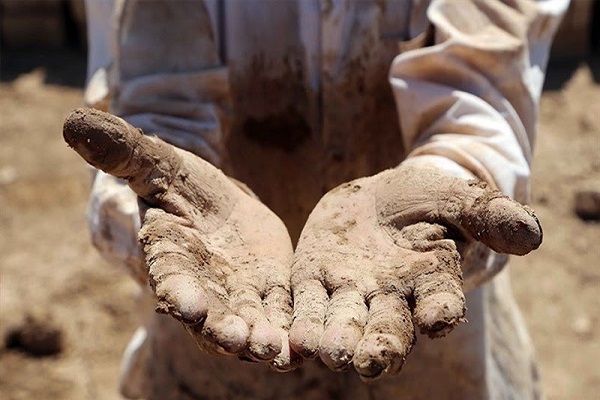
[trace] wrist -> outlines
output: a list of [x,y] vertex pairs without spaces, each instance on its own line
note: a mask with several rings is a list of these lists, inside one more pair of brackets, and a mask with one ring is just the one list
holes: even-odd
[[423,154],[425,155],[418,155],[407,158],[400,164],[404,167],[422,167],[435,168],[443,172],[448,175],[467,180],[477,178],[472,172],[458,163],[446,157],[437,155]]

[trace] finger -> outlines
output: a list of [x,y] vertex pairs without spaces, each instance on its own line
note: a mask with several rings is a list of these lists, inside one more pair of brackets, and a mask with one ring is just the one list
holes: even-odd
[[289,329],[292,317],[292,302],[290,290],[288,284],[281,284],[269,288],[264,298],[263,303],[267,318],[274,328],[280,328],[285,330]]
[[174,178],[181,164],[181,158],[170,145],[158,139],[146,136],[139,130],[130,125],[122,119],[107,113],[94,109],[81,108],[73,111],[65,121],[63,128],[63,136],[66,142],[91,165],[111,175],[128,180],[131,187],[142,198],[149,199],[160,193],[166,191]]
[[290,344],[293,350],[299,354],[304,358],[313,358],[317,353],[320,339],[324,329],[324,323],[326,310],[329,297],[325,288],[320,281],[313,279],[301,281],[292,287],[294,303],[293,321],[290,331]]
[[358,344],[354,357],[353,363],[363,382],[379,378],[383,373],[394,374],[399,372],[415,341],[415,333],[410,311],[407,301],[397,293],[379,293],[373,296],[369,303],[369,314],[363,337]]
[[368,311],[365,301],[364,295],[359,292],[355,287],[347,287],[334,292],[328,306],[325,325],[325,330],[319,345],[319,354],[322,361],[330,368],[335,371],[345,369],[352,360],[357,345],[362,337],[363,329],[367,321]]
[[462,275],[459,263],[460,257],[451,240],[437,241],[437,249],[432,252],[425,253],[417,268],[421,273],[415,278],[413,295],[415,300],[415,308],[413,312],[414,319],[422,334],[427,334],[430,338],[446,336],[459,322],[464,321],[465,308],[465,299],[462,289]]
[[253,286],[246,284],[236,284],[236,289],[230,295],[231,308],[245,321],[250,330],[250,334],[244,354],[251,359],[257,361],[261,361],[272,360],[276,355],[280,353],[282,344],[279,332],[271,325],[267,319],[259,291]]
[[530,208],[510,199],[499,192],[490,188],[482,181],[454,179],[439,201],[439,208],[442,218],[461,229],[477,240],[482,242],[496,252],[519,255],[524,255],[537,248],[541,245],[543,234],[538,218]]
[[281,342],[281,351],[273,360],[270,366],[274,370],[280,372],[286,372],[297,368],[302,362],[302,358],[291,348],[290,344],[288,331],[290,327],[292,316],[292,303],[290,290],[288,284],[282,283],[271,287],[265,296],[263,302],[264,309],[268,320],[274,328],[278,331]]
[[[143,225],[138,235],[140,241],[143,246],[150,279],[150,283],[158,298],[157,311],[169,314],[181,321],[188,324],[194,324],[202,321],[206,318],[210,301],[209,294],[204,290],[197,266],[198,259],[183,246],[191,241],[182,231],[176,217],[158,209],[150,208],[145,211]],[[198,249],[201,258],[208,259],[208,251],[202,244]]]
[[143,245],[149,272],[150,281],[158,299],[157,311],[169,314],[181,321],[192,334],[201,348],[227,354],[237,354],[245,347],[250,332],[245,322],[231,311],[223,284],[224,278],[214,270],[208,271],[210,262],[219,262],[193,234],[186,232],[179,218],[161,210],[151,208],[145,212],[144,223],[139,235]]
[[203,324],[191,325],[187,326],[188,330],[201,348],[227,355],[238,354],[246,347],[247,341],[250,333],[247,325],[242,318],[229,312],[222,312],[210,310],[206,320]]

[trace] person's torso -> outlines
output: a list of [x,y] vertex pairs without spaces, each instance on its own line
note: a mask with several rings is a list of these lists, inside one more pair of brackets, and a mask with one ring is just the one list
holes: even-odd
[[228,172],[251,187],[264,202],[283,218],[295,241],[310,211],[323,194],[337,185],[358,177],[371,175],[398,164],[404,158],[397,113],[391,88],[388,81],[388,73],[392,60],[398,53],[398,43],[408,37],[408,23],[411,1],[274,2],[238,2],[224,9],[225,28],[222,34],[226,49],[234,107],[232,129],[226,143]]

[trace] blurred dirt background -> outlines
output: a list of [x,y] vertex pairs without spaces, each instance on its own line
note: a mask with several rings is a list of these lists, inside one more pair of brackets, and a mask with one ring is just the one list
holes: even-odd
[[[52,48],[47,46],[33,50],[12,49],[3,42],[0,63],[0,399],[117,399],[119,359],[136,326],[135,300],[138,288],[125,274],[102,261],[90,244],[85,217],[86,202],[90,186],[90,175],[82,160],[63,143],[61,135],[62,122],[70,110],[82,105],[82,89],[85,77],[85,52],[76,48],[82,43],[62,41]],[[541,218],[545,234],[544,243],[540,250],[524,258],[514,258],[511,263],[514,289],[537,348],[541,362],[544,386],[549,400],[600,399],[600,222],[582,220],[574,211],[576,192],[600,192],[600,58],[572,45],[557,43],[557,51],[569,56],[551,63],[540,107],[539,138],[535,151],[532,185],[532,204]]]

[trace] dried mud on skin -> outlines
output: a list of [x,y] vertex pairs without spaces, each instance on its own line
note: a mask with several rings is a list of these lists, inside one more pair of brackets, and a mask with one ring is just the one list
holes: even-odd
[[533,211],[506,197],[479,181],[459,179],[433,168],[401,165],[370,177],[362,178],[340,185],[322,198],[308,218],[296,250],[292,277],[295,305],[294,320],[290,333],[290,341],[295,350],[307,359],[318,355],[333,370],[343,370],[351,360],[363,380],[371,380],[399,371],[415,340],[414,323],[422,333],[434,338],[446,335],[459,323],[464,320],[465,300],[462,288],[461,256],[455,241],[464,241],[470,244],[480,241],[499,252],[523,255],[539,247],[542,239],[541,226]]
[[[118,399],[119,360],[138,323],[135,309],[136,285],[125,274],[103,261],[89,243],[84,213],[89,194],[89,175],[82,161],[65,146],[59,135],[64,118],[71,109],[81,104],[82,90],[47,84],[37,71],[1,85],[2,156],[0,160],[2,211],[2,281],[0,314],[4,331],[17,323],[15,315],[24,316],[34,302],[52,310],[65,333],[65,350],[54,357],[30,357],[4,349],[0,354],[0,392],[9,399],[56,398],[67,400],[80,400],[93,394],[99,399]],[[600,167],[597,148],[600,126],[597,112],[600,86],[594,80],[589,67],[585,63],[562,77],[563,90],[544,92],[541,99],[539,137],[536,146],[532,178],[532,203],[544,227],[544,243],[539,250],[524,258],[513,258],[510,263],[514,291],[531,333],[539,358],[544,389],[549,399],[595,399],[600,392],[598,303],[599,273],[594,267],[599,259],[600,224],[581,221],[573,212],[574,194],[587,183],[598,184]],[[316,386],[306,398],[317,398],[328,389]],[[31,278],[28,266],[36,266],[36,280]]]
[[[481,241],[498,252],[526,254],[541,244],[541,227],[534,213],[481,183],[451,177],[432,168],[400,167],[344,184],[328,193],[311,214],[299,245],[300,255],[315,254],[312,260],[297,262],[296,287],[306,287],[305,281],[316,280],[311,264],[324,269],[322,275],[345,274],[360,287],[374,277],[379,287],[367,291],[366,298],[342,307],[334,303],[341,290],[359,292],[351,283],[321,283],[325,288],[311,287],[296,304],[299,321],[293,330],[291,346],[309,359],[317,350],[332,369],[339,369],[351,359],[363,379],[377,379],[383,372],[397,373],[415,341],[412,319],[423,333],[433,338],[444,336],[463,320],[465,309],[459,254],[445,227],[452,226],[472,240]],[[258,303],[244,290],[238,293],[229,281],[238,280],[256,287],[263,287],[250,266],[239,270],[213,251],[215,240],[221,244],[222,257],[238,253],[240,260],[261,250],[260,243],[237,249],[243,228],[229,237],[227,231],[237,219],[231,217],[241,207],[240,221],[262,220],[253,208],[243,206],[255,201],[218,170],[189,153],[178,152],[164,142],[150,138],[117,117],[93,109],[78,109],[65,120],[63,134],[66,142],[92,165],[127,181],[132,189],[152,208],[144,213],[140,238],[146,254],[151,284],[158,297],[157,311],[167,313],[181,321],[203,349],[226,354],[236,354],[245,349],[252,359],[270,360],[284,348],[279,341],[279,334],[257,318],[256,311],[273,308],[264,298],[264,290]],[[315,315],[327,327],[320,338],[321,326],[303,333],[302,320],[307,318],[313,308],[331,313],[342,321],[354,320],[366,312],[357,328],[339,334],[322,315]],[[343,265],[359,256],[370,259],[364,274]],[[320,305],[315,304],[324,290],[335,295]],[[340,226],[337,215],[351,216],[346,226]],[[253,315],[239,315],[249,303],[254,311]],[[320,254],[334,255],[325,268]],[[342,347],[336,338],[338,334],[350,336]],[[246,264],[257,265],[264,261],[253,256]],[[394,321],[380,313],[393,308]],[[396,246],[388,246],[386,233],[394,239]],[[365,240],[371,244],[370,250],[360,248]],[[220,233],[210,240],[210,234],[218,228]]]
[[290,319],[289,270],[292,251],[291,241],[283,223],[245,187],[228,178],[218,169],[196,155],[176,148],[159,139],[147,136],[118,117],[94,109],[77,109],[66,119],[63,131],[64,140],[90,164],[116,177],[125,179],[141,200],[142,227],[138,236],[144,248],[149,280],[158,300],[156,311],[169,314],[184,324],[201,349],[214,353],[235,354],[263,362],[271,362],[274,369],[283,370],[295,368],[288,350],[286,329]]

